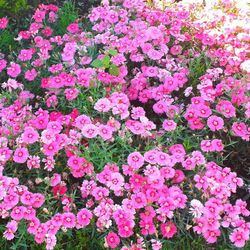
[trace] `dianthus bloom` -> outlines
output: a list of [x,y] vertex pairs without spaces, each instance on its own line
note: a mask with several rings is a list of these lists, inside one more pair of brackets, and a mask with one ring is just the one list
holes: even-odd
[[69,213],[64,213],[63,215],[63,219],[62,223],[64,227],[69,228],[73,228],[75,227],[76,219],[75,215],[73,213],[67,212]]
[[232,233],[229,237],[232,242],[233,242],[235,246],[240,248],[244,246],[246,241],[250,240],[249,239],[249,234],[248,230],[244,231],[246,230],[239,230],[237,229],[232,232]]
[[96,126],[92,124],[88,124],[84,126],[83,125],[82,132],[83,136],[85,136],[87,138],[93,138],[97,136],[98,134],[98,130]]
[[71,33],[77,33],[79,30],[79,25],[76,23],[71,23],[67,28],[67,30]]
[[81,227],[80,228],[87,226],[89,224],[92,217],[93,216],[91,212],[88,210],[84,208],[80,210],[77,215],[77,227]]
[[6,238],[8,240],[12,240],[14,238],[14,234],[17,230],[18,226],[18,223],[15,221],[13,220],[9,222],[8,223],[6,226],[6,230],[3,235],[5,239]]
[[99,99],[96,103],[94,107],[94,109],[100,112],[108,112],[111,108],[112,106],[110,100],[106,98],[101,98],[103,99]]
[[0,19],[0,29],[6,29],[6,28],[8,24],[8,19],[5,17],[1,18]]
[[36,142],[38,140],[39,136],[38,132],[33,128],[31,127],[26,127],[24,132],[22,136],[23,141],[28,144],[32,144]]
[[108,247],[112,248],[112,249],[116,248],[119,244],[120,243],[120,239],[118,235],[116,233],[112,232],[111,232],[106,236],[105,241],[107,243]]
[[12,77],[14,78],[18,76],[21,72],[21,68],[20,65],[13,62],[11,62],[9,67],[7,69],[7,74]]
[[177,230],[176,226],[173,224],[175,223],[169,222],[162,224],[160,227],[162,234],[165,238],[171,238],[175,235],[173,234],[176,234]]
[[13,159],[16,163],[25,163],[28,158],[29,154],[28,149],[26,148],[17,148],[15,151]]
[[216,131],[222,129],[224,125],[224,123],[223,119],[217,116],[213,115],[209,117],[207,121],[207,124],[211,131]]
[[168,131],[172,131],[176,129],[177,125],[173,120],[164,120],[163,125],[162,125],[164,130]]
[[135,152],[130,154],[129,155],[127,159],[128,164],[132,167],[136,169],[139,169],[142,165],[143,167],[144,162],[144,158],[139,152]]

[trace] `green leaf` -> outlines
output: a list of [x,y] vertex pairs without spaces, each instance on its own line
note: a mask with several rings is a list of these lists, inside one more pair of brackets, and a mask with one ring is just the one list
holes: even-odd
[[109,69],[109,73],[112,75],[117,76],[119,75],[119,68],[114,64],[112,64]]
[[105,56],[102,61],[102,63],[105,68],[109,68],[110,62],[110,57],[109,56]]
[[110,49],[109,52],[110,55],[114,56],[118,54],[118,52],[116,50]]
[[103,62],[101,60],[97,59],[96,59],[91,63],[91,67],[92,66],[96,68],[100,68],[103,67]]

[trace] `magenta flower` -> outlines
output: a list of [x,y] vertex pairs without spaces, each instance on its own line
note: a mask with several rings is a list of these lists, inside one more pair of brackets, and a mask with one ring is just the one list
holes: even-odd
[[91,212],[87,209],[84,208],[80,210],[77,215],[77,227],[80,228],[87,226],[90,222],[90,220],[91,220],[93,216]]
[[76,218],[74,214],[70,212],[66,212],[68,213],[65,213],[61,216],[63,216],[62,223],[62,225],[66,228],[74,228],[76,224]]
[[169,222],[161,224],[160,228],[161,230],[161,234],[162,232],[163,237],[168,238],[168,239],[173,237],[176,234],[177,230],[177,229],[174,223],[172,222]]
[[6,29],[8,24],[8,19],[5,17],[1,18],[0,19],[0,29]]
[[221,118],[217,116],[213,115],[209,117],[207,121],[207,124],[211,131],[214,131],[212,132],[219,130],[223,128],[224,124],[224,120]]
[[14,78],[18,76],[21,72],[21,68],[20,65],[13,62],[11,62],[9,67],[7,69],[7,74],[12,77]]
[[27,148],[17,148],[14,153],[13,160],[17,163],[25,163],[27,160],[29,156],[29,153]]
[[112,248],[113,249],[117,247],[120,243],[120,239],[118,235],[116,234],[117,233],[111,232],[106,236],[105,241],[108,247]]
[[37,131],[32,127],[26,127],[23,134],[22,133],[22,138],[24,142],[28,144],[32,144],[38,141],[39,137],[39,135]]

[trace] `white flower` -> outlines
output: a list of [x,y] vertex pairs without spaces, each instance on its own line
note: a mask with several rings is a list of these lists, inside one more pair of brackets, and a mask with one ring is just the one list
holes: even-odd
[[195,218],[200,218],[203,212],[202,212],[204,207],[202,203],[198,200],[197,199],[193,199],[190,204],[191,204],[190,212],[194,217]]

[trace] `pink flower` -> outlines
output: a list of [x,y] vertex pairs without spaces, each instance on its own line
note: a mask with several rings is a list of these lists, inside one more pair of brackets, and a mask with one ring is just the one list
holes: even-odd
[[32,144],[38,141],[39,135],[37,131],[32,127],[26,127],[23,134],[22,133],[22,138],[24,142],[28,144]]
[[67,88],[69,89],[65,89],[64,93],[67,100],[70,101],[76,99],[79,93],[79,90],[76,88]]
[[132,133],[136,135],[140,135],[144,133],[145,133],[145,128],[143,124],[141,122],[132,120],[127,120],[125,124],[126,126]]
[[44,154],[47,156],[54,156],[57,152],[58,154],[59,148],[59,146],[57,142],[53,142],[49,144],[44,144],[43,147]]
[[29,156],[29,158],[27,162],[27,167],[30,169],[36,168],[40,168],[40,157],[38,156]]
[[173,48],[172,46],[170,50],[171,54],[176,55],[181,54],[182,50],[182,47],[179,45],[174,45]]
[[10,215],[11,215],[11,218],[17,221],[19,221],[23,219],[25,210],[26,210],[26,207],[22,206],[17,206],[13,208]]
[[3,234],[4,238],[6,238],[8,240],[12,240],[14,238],[14,234],[17,230],[18,226],[18,224],[15,220],[11,220],[13,221],[8,222],[6,226],[6,230]]
[[245,123],[241,122],[240,123],[234,122],[232,126],[232,130],[235,135],[245,138],[247,134],[247,127]]
[[7,69],[7,74],[12,77],[14,78],[18,76],[21,72],[21,68],[20,65],[13,62],[11,62],[9,67]]
[[111,180],[107,181],[107,185],[111,190],[116,191],[120,190],[124,184],[124,177],[119,173],[111,173],[110,179]]
[[185,178],[185,176],[183,172],[183,171],[177,169],[175,172],[175,174],[173,180],[174,183],[178,183],[182,182]]
[[85,125],[90,124],[91,124],[91,119],[86,115],[81,115],[77,117],[75,121],[75,124],[74,124],[77,128],[82,129]]
[[60,174],[54,173],[52,177],[51,176],[50,184],[53,188],[54,187],[58,185],[61,181],[61,175]]
[[133,231],[134,221],[124,220],[118,225],[118,233],[121,237],[126,238],[127,238],[133,235],[134,232]]
[[57,240],[55,235],[51,234],[50,234],[46,235],[45,241],[46,243],[46,250],[53,250],[56,245]]
[[141,107],[134,107],[133,109],[132,107],[131,117],[136,120],[140,118],[140,117],[144,117],[145,116],[145,112],[143,108]]
[[112,138],[112,134],[113,130],[109,125],[100,125],[98,128],[98,134],[105,140],[110,140]]
[[218,235],[219,237],[221,233],[219,229],[207,229],[203,234],[204,237],[208,243],[215,243],[217,239]]
[[112,248],[113,249],[117,247],[120,243],[120,239],[117,234],[113,232],[108,232],[110,233],[106,236],[105,241],[107,243],[108,247]]
[[36,70],[34,69],[30,69],[32,70],[29,70],[25,72],[25,76],[24,76],[26,80],[31,81],[32,81],[36,78],[37,74]]
[[90,223],[90,219],[91,220],[93,215],[92,214],[88,209],[83,208],[83,209],[80,210],[77,215],[77,221],[78,229],[80,225],[80,228],[82,228],[86,226]]
[[21,201],[24,205],[28,205],[28,206],[32,205],[34,201],[34,197],[33,193],[29,192],[30,191],[25,191],[21,196],[20,201],[21,199]]
[[161,230],[161,234],[162,232],[163,237],[168,238],[168,239],[171,238],[177,233],[177,229],[174,223],[170,222],[165,223],[161,224],[160,228]]
[[193,170],[196,166],[196,163],[194,158],[189,157],[184,161],[183,160],[182,165],[185,169],[189,170]]
[[154,150],[150,150],[150,151],[145,152],[144,157],[145,161],[151,164],[156,164],[158,159],[158,151]]
[[216,106],[216,110],[222,114],[227,118],[235,117],[236,116],[235,109],[231,102],[226,100],[220,100],[218,104]]
[[21,50],[18,56],[18,59],[22,61],[27,61],[31,60],[33,53],[31,49],[24,49],[22,50]]
[[36,22],[41,23],[42,23],[45,17],[46,13],[46,12],[39,9],[38,8],[35,12],[35,13],[32,18],[34,18]]
[[93,138],[97,136],[98,134],[98,129],[95,125],[91,124],[86,124],[88,125],[84,125],[82,129],[82,133],[84,137],[89,138]]
[[33,195],[33,199],[32,206],[36,208],[38,208],[42,206],[45,200],[45,198],[43,194],[39,193],[34,193]]
[[0,72],[4,71],[2,70],[6,68],[7,62],[6,60],[2,59],[0,59]]
[[223,119],[217,116],[213,115],[209,117],[207,121],[207,124],[211,131],[214,131],[212,132],[219,130],[223,128],[224,124],[224,123]]
[[74,33],[73,34],[78,32],[79,30],[79,25],[76,23],[71,23],[67,28],[67,29],[70,33]]
[[150,49],[147,53],[148,57],[153,60],[159,60],[165,55],[160,51],[158,51],[154,49]]
[[131,196],[131,199],[133,207],[137,209],[145,207],[147,203],[147,200],[145,194],[141,192],[134,194]]
[[8,19],[5,17],[1,18],[0,19],[0,29],[6,29],[6,28],[8,24]]
[[176,129],[177,125],[173,120],[164,120],[163,125],[162,125],[164,130],[168,131],[172,131]]
[[62,226],[64,226],[66,228],[74,228],[76,224],[76,218],[74,214],[69,212],[63,214]]
[[109,22],[113,24],[114,23],[118,22],[119,18],[118,17],[118,13],[114,11],[110,10],[107,14],[106,18]]
[[218,152],[223,151],[224,147],[223,142],[222,144],[222,140],[218,139],[214,139],[211,141],[213,150]]
[[129,155],[127,159],[128,164],[135,169],[138,169],[143,166],[144,162],[144,158],[139,152],[135,152],[130,154]]
[[27,161],[29,154],[28,149],[26,148],[17,148],[15,151],[13,158],[13,160],[17,163],[25,163]]

